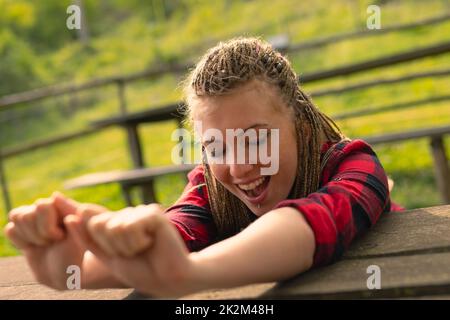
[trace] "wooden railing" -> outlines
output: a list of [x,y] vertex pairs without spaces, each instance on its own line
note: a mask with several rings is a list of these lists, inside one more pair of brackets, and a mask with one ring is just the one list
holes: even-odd
[[[27,107],[26,103],[57,96],[95,89],[116,84],[119,109],[119,113],[122,117],[127,114],[127,103],[125,97],[126,85],[135,81],[157,77],[167,73],[183,73],[189,68],[189,64],[171,64],[157,68],[154,68],[135,73],[95,79],[79,84],[58,85],[0,97],[0,111],[15,107]],[[450,42],[444,42],[428,46],[406,51],[335,68],[301,75],[299,79],[301,84],[343,76],[346,76],[374,69],[412,61],[419,59],[450,53]],[[444,22],[450,19],[450,14],[445,14],[441,16],[413,23],[388,27],[375,31],[359,31],[334,35],[328,38],[324,38],[297,44],[290,45],[285,48],[279,48],[284,52],[293,52],[303,49],[316,48],[338,42],[359,37],[385,34],[391,32],[432,25]],[[33,150],[74,139],[96,132],[104,127],[98,126],[93,128],[89,128],[76,132],[53,137],[11,148],[0,150],[0,183],[5,205],[8,212],[11,207],[5,173],[3,169],[2,160]],[[330,88],[312,92],[313,97],[329,95],[376,86],[402,82],[427,77],[441,77],[450,75],[450,70],[432,70],[389,79],[378,79],[340,88]],[[176,108],[179,102],[165,107],[171,110]],[[367,113],[376,112],[372,110]]]
[[446,204],[450,204],[450,171],[448,162],[448,158],[445,151],[444,140],[443,141],[444,136],[450,134],[450,125],[447,126],[428,128],[416,130],[400,132],[382,135],[363,138],[364,140],[373,145],[405,141],[406,140],[412,140],[424,138],[428,138],[430,142],[430,148],[434,162],[435,178],[438,189],[441,197],[441,201]]

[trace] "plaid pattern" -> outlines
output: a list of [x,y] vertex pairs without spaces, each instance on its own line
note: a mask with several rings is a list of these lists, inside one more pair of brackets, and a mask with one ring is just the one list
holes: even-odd
[[[339,259],[354,239],[367,231],[369,227],[375,224],[382,213],[392,211],[401,211],[402,207],[391,203],[388,188],[387,176],[375,153],[367,143],[361,140],[346,141],[335,144],[324,144],[322,148],[322,157],[328,152],[329,157],[322,171],[321,182],[318,190],[304,198],[298,199],[287,199],[279,203],[275,208],[288,207],[293,207],[303,214],[315,234],[316,249],[314,256],[314,267],[331,263]],[[202,166],[198,166],[188,174],[189,182],[180,198],[174,205],[167,209],[166,214],[179,231],[190,251],[197,251],[215,242],[217,232],[211,214]]]

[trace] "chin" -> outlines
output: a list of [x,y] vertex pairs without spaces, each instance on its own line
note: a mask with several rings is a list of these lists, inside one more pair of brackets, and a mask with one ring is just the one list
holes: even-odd
[[261,203],[261,207],[258,208],[258,207],[252,204],[250,204],[246,203],[247,207],[249,208],[252,213],[259,217],[272,210],[274,206],[268,203],[265,203],[263,206]]

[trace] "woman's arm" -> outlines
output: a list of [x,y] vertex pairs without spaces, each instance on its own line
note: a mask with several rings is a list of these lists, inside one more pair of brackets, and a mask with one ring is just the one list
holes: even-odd
[[239,286],[252,283],[278,281],[287,279],[307,270],[312,266],[315,247],[315,241],[313,232],[301,213],[294,208],[284,207],[269,212],[263,215],[241,232],[234,236],[210,246],[198,252],[189,254],[193,265],[189,282],[196,284],[198,290]]

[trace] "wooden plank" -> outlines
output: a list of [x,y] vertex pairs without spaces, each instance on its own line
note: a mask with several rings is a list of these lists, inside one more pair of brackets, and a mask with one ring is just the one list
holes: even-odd
[[152,108],[142,111],[131,113],[124,115],[115,116],[95,121],[91,123],[92,126],[98,128],[114,125],[121,125],[136,124],[150,122],[155,122],[175,119],[184,117],[179,111],[180,104],[171,104],[169,105],[162,106],[160,107]]
[[[34,279],[24,257],[18,256],[16,257],[0,258],[0,299],[123,299],[129,296],[133,291],[132,289],[117,289],[85,290],[57,291],[37,283]],[[275,283],[261,284],[238,287],[238,288],[210,290],[185,296],[181,299],[219,299],[242,298],[255,298],[275,285]],[[129,298],[140,299],[145,298],[135,293]]]
[[440,194],[441,194],[441,199],[443,203],[448,204],[450,203],[450,171],[449,166],[448,159],[446,155],[445,148],[442,136],[437,137],[433,137],[430,144],[434,162],[435,176]]
[[396,142],[413,139],[441,136],[450,133],[450,125],[446,125],[448,126],[435,127],[416,130],[409,131],[405,131],[401,132],[368,137],[361,138],[370,144],[376,144],[385,143]]
[[403,76],[386,78],[378,78],[374,80],[364,81],[358,81],[358,83],[346,86],[334,88],[326,88],[309,92],[311,93],[309,94],[314,98],[323,96],[334,95],[345,93],[352,91],[359,90],[367,88],[372,88],[376,86],[383,85],[398,83],[408,81],[425,78],[432,78],[445,77],[450,75],[450,69],[445,69],[443,70],[438,70],[408,74]]
[[0,287],[0,299],[5,300],[114,300],[123,299],[129,295],[132,291],[132,289],[113,289],[91,290],[76,290],[58,291],[42,285],[36,284],[29,285],[8,287]]
[[340,113],[329,116],[334,120],[339,120],[358,117],[371,115],[381,113],[393,111],[404,110],[409,108],[413,108],[421,105],[428,104],[437,103],[445,101],[450,100],[450,95],[444,95],[442,96],[433,96],[422,99],[416,100],[412,100],[404,102],[396,103],[391,105],[383,106],[377,106],[354,110]]
[[376,30],[372,30],[366,29],[348,32],[345,32],[321,38],[316,38],[312,40],[298,43],[299,44],[294,44],[288,47],[287,52],[290,53],[295,52],[301,50],[317,48],[339,42],[358,38],[382,35],[395,31],[400,31],[415,28],[427,26],[444,22],[450,18],[450,14],[445,14],[441,16],[432,17],[428,19],[423,20],[410,23],[387,26],[383,26],[383,28]]
[[[343,260],[332,265],[305,273],[293,279],[279,284],[259,297],[265,299],[269,298],[280,299],[286,298],[293,299],[349,299],[372,298],[388,298],[411,297],[439,295],[450,295],[450,253],[438,253],[436,254],[426,254],[418,255],[349,260]],[[381,290],[368,290],[367,285],[368,276],[367,268],[372,265],[379,266],[381,273]]]
[[420,48],[395,54],[353,64],[313,73],[298,76],[301,83],[312,82],[320,80],[329,79],[340,76],[358,73],[364,71],[411,61],[422,58],[446,53],[450,51],[450,42],[444,42],[425,47]]
[[170,72],[175,73],[187,72],[189,66],[177,64],[168,64],[149,69],[143,71],[125,75],[120,75],[101,78],[97,78],[78,84],[73,84],[55,85],[47,87],[35,89],[29,91],[17,93],[0,97],[0,108],[3,109],[20,103],[29,102],[40,100],[48,97],[83,91],[105,86],[113,83],[119,81],[129,82],[141,79],[156,77]]
[[28,285],[32,284],[36,282],[31,272],[26,263],[26,261],[21,255],[16,257],[5,257],[0,259],[0,287],[17,286]]
[[344,255],[344,258],[351,259],[374,257],[388,256],[450,251],[450,205],[446,205],[400,212],[387,213],[382,216],[375,226],[368,231],[366,235],[356,241]]
[[192,164],[188,164],[184,165],[173,165],[148,168],[136,169],[125,171],[113,171],[88,174],[68,181],[64,184],[64,189],[71,189],[110,183],[119,183],[127,185],[135,185],[146,182],[154,178],[162,175],[188,172],[193,169],[196,165]]
[[132,289],[115,289],[93,290],[82,290],[58,291],[39,284],[36,282],[23,256],[10,257],[0,258],[0,299],[122,299],[131,293]]
[[43,139],[36,142],[27,143],[17,147],[6,148],[1,151],[1,155],[4,159],[35,150],[40,148],[47,147],[51,145],[68,141],[74,139],[78,138],[98,132],[98,128],[87,128],[89,129],[84,129],[73,133],[63,134],[59,136]]
[[256,299],[276,286],[276,283],[267,283],[250,285],[227,289],[223,289],[209,290],[181,297],[180,299],[185,300],[187,299],[192,300],[199,300],[230,299]]
[[[211,290],[185,296],[180,299],[234,299],[273,298],[278,299],[285,298],[296,299],[313,298],[317,299],[336,298],[387,298],[431,296],[436,295],[444,297],[450,293],[450,270],[447,266],[450,262],[450,253],[442,253],[440,254],[417,255],[402,257],[390,257],[355,260],[344,260],[329,266],[306,273],[289,281],[277,284],[271,283],[252,285],[229,289]],[[59,292],[31,282],[6,286],[0,281],[0,299],[121,299],[126,297],[133,291],[129,289],[80,290]],[[379,265],[381,272],[381,290],[368,290],[366,284],[368,276],[366,270],[369,265]],[[15,270],[19,270],[22,265],[15,263]],[[19,256],[15,262],[21,261]]]

